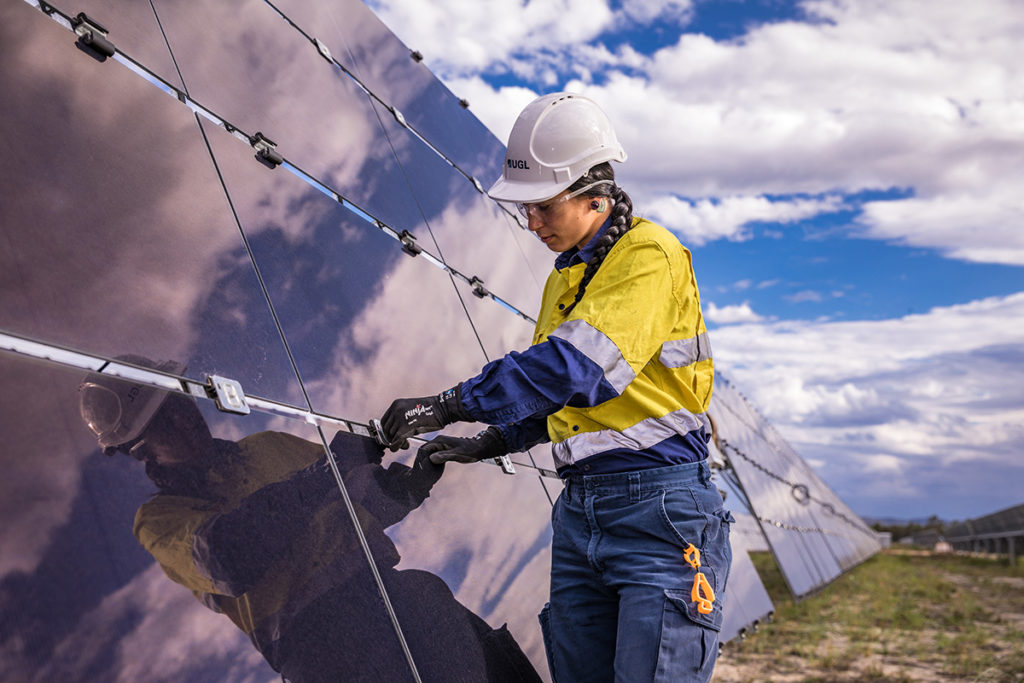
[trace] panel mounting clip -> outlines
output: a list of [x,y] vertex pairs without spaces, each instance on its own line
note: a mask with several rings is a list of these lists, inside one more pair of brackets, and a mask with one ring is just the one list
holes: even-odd
[[512,462],[508,455],[503,455],[493,459],[499,465],[504,473],[512,475],[516,474],[516,471]]
[[70,23],[75,33],[78,37],[75,46],[101,63],[116,53],[116,46],[107,38],[109,31],[97,21],[92,19],[84,12],[80,12]]
[[402,250],[411,256],[416,256],[422,252],[422,248],[417,244],[415,236],[407,230],[403,230],[398,236],[402,246]]
[[392,106],[388,106],[388,108],[391,112],[396,120],[401,126],[405,128],[410,128],[403,114],[396,107]]
[[483,285],[483,281],[477,276],[474,276],[470,279],[469,283],[472,288],[473,294],[479,298],[486,298],[490,293]]
[[251,413],[240,383],[231,379],[216,375],[210,375],[207,380],[206,390],[210,398],[214,399],[219,410],[226,412],[245,415]]
[[321,55],[329,62],[333,63],[333,58],[331,53],[327,45],[317,38],[314,38],[314,43],[318,50]]
[[263,133],[259,131],[249,138],[250,145],[256,150],[255,158],[261,163],[271,169],[275,168],[283,162],[285,158],[276,150],[277,144],[266,137]]

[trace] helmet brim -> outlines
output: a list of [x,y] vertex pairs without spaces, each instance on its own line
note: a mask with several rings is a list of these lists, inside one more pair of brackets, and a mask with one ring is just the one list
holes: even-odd
[[502,175],[490,188],[486,194],[494,200],[519,203],[537,203],[554,197],[569,187],[575,179],[568,182],[557,183],[517,182],[508,180]]

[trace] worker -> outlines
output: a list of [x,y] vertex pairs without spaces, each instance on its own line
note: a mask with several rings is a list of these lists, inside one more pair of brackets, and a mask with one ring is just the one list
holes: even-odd
[[[235,442],[214,438],[194,398],[100,373],[90,373],[80,386],[80,412],[106,454],[125,453],[142,462],[158,492],[135,513],[134,534],[171,580],[188,588],[203,605],[230,618],[286,681],[410,681],[409,669],[371,568],[322,445],[286,433],[263,431]],[[457,601],[443,580],[428,572],[414,569],[396,570],[400,554],[383,531],[421,504],[444,470],[422,458],[410,468],[397,463],[382,468],[383,449],[372,439],[340,430],[329,445],[381,580],[423,681],[507,682],[541,680],[505,626],[495,630]],[[173,361],[159,363],[131,354],[118,360],[177,376],[185,367]]]
[[490,198],[515,204],[531,230],[557,257],[544,289],[531,347],[485,364],[480,373],[434,396],[395,399],[381,419],[383,435],[392,448],[403,447],[411,435],[435,432],[458,420],[492,425],[472,438],[439,435],[418,450],[433,463],[481,461],[550,441],[557,471],[565,485],[552,511],[553,540],[550,597],[540,616],[552,679],[559,683],[601,681],[709,681],[717,654],[723,599],[731,561],[728,525],[733,521],[709,475],[707,442],[711,432],[707,414],[715,374],[690,254],[668,230],[633,215],[632,199],[617,185],[611,163],[627,159],[606,115],[593,100],[577,94],[557,93],[538,97],[521,112],[511,131],[502,175],[489,190]]

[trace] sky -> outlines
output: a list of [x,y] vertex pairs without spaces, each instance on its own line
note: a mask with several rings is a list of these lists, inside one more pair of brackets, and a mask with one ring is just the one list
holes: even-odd
[[1024,503],[1024,232],[1024,71],[1019,66],[1024,34],[1024,5],[1014,0],[959,3],[928,0],[640,0],[608,2],[601,0],[368,0],[380,17],[503,142],[521,108],[538,95],[565,89],[592,97],[607,112],[630,159],[617,168],[618,180],[634,200],[636,212],[671,229],[692,252],[718,369],[744,393],[856,512],[874,517],[966,519]]

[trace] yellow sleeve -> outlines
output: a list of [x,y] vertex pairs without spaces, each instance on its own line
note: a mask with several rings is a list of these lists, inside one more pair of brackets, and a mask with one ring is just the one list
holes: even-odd
[[216,593],[213,582],[199,571],[194,562],[193,545],[196,530],[205,522],[218,513],[207,503],[186,497],[160,494],[141,506],[136,514],[133,531],[140,543],[159,563],[169,578],[197,593]]

